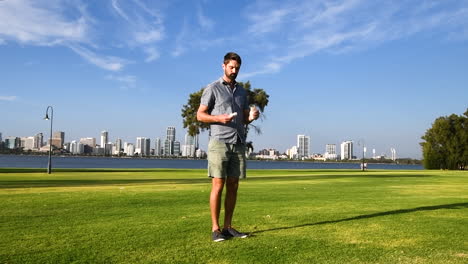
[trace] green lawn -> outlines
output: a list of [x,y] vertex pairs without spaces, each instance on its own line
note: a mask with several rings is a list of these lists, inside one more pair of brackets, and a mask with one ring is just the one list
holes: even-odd
[[0,263],[404,263],[468,263],[468,172],[450,171],[369,171],[365,172],[346,170],[250,170],[248,178],[241,182],[234,220],[235,228],[252,234],[247,239],[234,239],[218,243],[211,242],[211,228],[208,203],[210,184],[205,170],[176,170],[169,169],[139,170],[58,170],[49,175],[37,170],[0,169]]

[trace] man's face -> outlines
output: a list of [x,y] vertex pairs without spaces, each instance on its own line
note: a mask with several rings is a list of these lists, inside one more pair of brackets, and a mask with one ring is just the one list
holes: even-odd
[[227,64],[223,64],[222,66],[224,70],[224,72],[225,78],[231,81],[234,81],[236,78],[238,74],[240,68],[240,64],[236,61],[234,60],[230,60]]

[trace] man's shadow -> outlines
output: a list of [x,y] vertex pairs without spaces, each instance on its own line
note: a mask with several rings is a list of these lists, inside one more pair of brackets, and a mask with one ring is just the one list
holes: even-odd
[[250,234],[253,235],[266,232],[281,230],[285,230],[298,228],[303,227],[329,224],[351,221],[355,220],[366,219],[383,216],[400,214],[416,212],[421,211],[430,211],[442,209],[461,209],[468,208],[468,203],[453,203],[455,204],[450,204],[430,206],[416,207],[417,208],[395,210],[364,215],[361,215],[353,217],[335,220],[324,221],[293,226],[285,227],[280,227],[269,229],[254,231]]

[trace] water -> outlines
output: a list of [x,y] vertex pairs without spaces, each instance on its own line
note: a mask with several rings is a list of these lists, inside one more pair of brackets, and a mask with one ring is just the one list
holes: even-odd
[[[55,168],[174,168],[197,169],[205,169],[207,166],[207,160],[169,159],[126,158],[96,157],[68,157],[52,156],[52,167]],[[247,161],[247,169],[360,169],[360,164],[356,163],[320,163],[306,162],[284,161]],[[48,156],[7,155],[0,155],[0,168],[47,168],[48,160]],[[422,165],[408,165],[386,164],[374,164],[368,163],[368,169],[406,170],[423,170]]]

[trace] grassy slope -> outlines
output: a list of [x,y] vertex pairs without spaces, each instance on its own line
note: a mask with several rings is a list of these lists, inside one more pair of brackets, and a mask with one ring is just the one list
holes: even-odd
[[214,243],[210,241],[210,224],[208,207],[209,183],[204,170],[60,170],[51,175],[31,170],[0,169],[0,263],[25,263],[29,262],[54,263],[84,262],[103,263],[115,262],[130,263],[393,263],[466,263],[468,259],[468,172],[420,171],[371,171],[367,172],[336,170],[251,170],[247,179],[241,183],[234,224],[241,230],[253,233],[250,238]]

